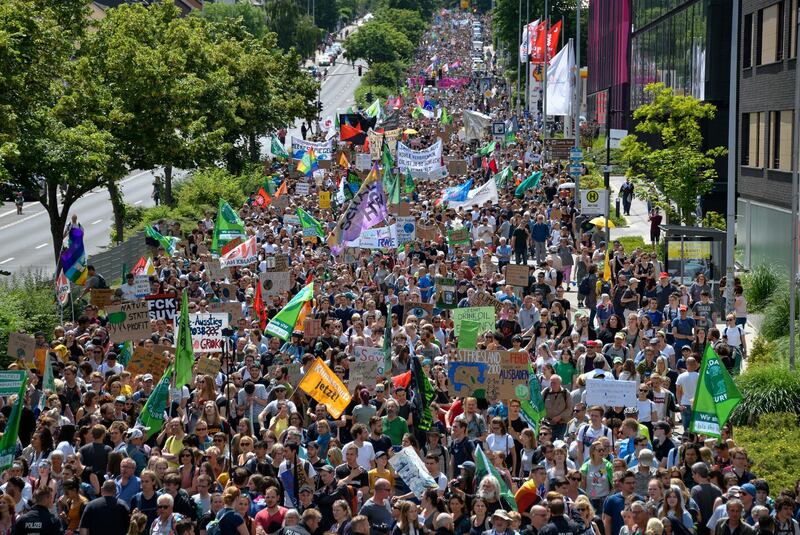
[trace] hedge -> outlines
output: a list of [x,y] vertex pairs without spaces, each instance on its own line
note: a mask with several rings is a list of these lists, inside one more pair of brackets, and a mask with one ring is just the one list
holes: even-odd
[[766,479],[770,486],[772,496],[776,495],[783,489],[793,489],[800,470],[800,428],[796,414],[777,413],[763,416],[757,426],[751,427],[735,427],[733,438],[737,444],[744,447],[752,461],[751,471],[759,477]]

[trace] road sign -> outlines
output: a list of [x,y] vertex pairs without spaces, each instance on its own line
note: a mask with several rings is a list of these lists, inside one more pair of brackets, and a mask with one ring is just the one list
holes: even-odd
[[621,146],[621,140],[628,135],[628,131],[623,129],[610,129],[610,148],[619,149]]
[[586,215],[601,215],[605,213],[608,197],[608,190],[602,189],[582,189],[580,192],[580,204],[581,212]]
[[577,147],[573,147],[570,151],[570,160],[575,163],[579,163],[582,159],[583,157],[583,153],[581,149]]
[[576,176],[580,176],[582,175],[583,167],[580,165],[570,165],[569,168],[569,174],[574,177]]

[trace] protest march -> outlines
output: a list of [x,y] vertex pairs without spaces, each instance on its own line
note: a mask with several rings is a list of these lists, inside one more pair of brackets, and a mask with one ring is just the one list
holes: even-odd
[[[438,9],[397,94],[340,113],[304,137],[272,138],[262,183],[241,206],[220,198],[216,218],[196,213],[197,226],[189,229],[162,218],[146,228],[148,252],[119,282],[87,263],[82,228],[71,227],[61,261],[56,294],[66,303],[71,286],[78,312],[51,332],[9,334],[10,368],[0,373],[4,431],[0,440],[0,535],[20,533],[270,535],[748,535],[765,532],[799,535],[797,489],[772,488],[753,469],[728,420],[742,397],[733,379],[747,365],[746,307],[737,278],[735,312],[726,316],[703,271],[687,282],[668,270],[650,249],[626,247],[592,216],[580,212],[568,159],[539,110],[520,114],[492,43],[491,17],[457,9]],[[554,111],[570,99],[556,81],[546,91]],[[474,62],[474,35],[487,45]],[[562,62],[557,37],[549,58]]]

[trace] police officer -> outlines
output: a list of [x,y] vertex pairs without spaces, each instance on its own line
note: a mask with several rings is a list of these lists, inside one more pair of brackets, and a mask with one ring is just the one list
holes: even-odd
[[49,507],[52,503],[52,491],[50,487],[46,486],[42,486],[37,489],[33,495],[34,506],[31,510],[20,517],[16,522],[14,528],[15,535],[58,535],[63,534],[62,524],[56,516],[49,511]]

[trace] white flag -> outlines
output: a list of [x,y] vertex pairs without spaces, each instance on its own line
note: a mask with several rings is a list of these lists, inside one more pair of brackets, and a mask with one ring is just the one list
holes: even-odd
[[547,72],[547,90],[546,115],[553,116],[567,116],[571,115],[573,98],[572,91],[575,65],[575,61],[572,47],[566,45],[550,62]]
[[527,25],[523,26],[521,41],[519,48],[519,63],[525,63],[528,61],[529,55],[532,49],[532,44],[536,38],[536,30],[539,24],[539,18],[533,22]]
[[64,273],[62,269],[57,277],[56,284],[56,293],[58,301],[61,306],[65,305],[69,298],[70,292],[70,282]]

